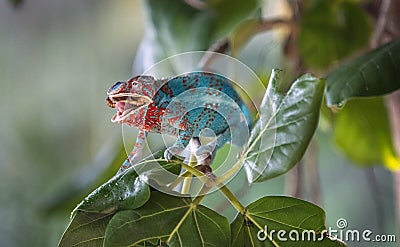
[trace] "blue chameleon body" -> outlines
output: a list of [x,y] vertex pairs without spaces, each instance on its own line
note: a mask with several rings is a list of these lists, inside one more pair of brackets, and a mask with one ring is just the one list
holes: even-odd
[[[246,142],[251,124],[251,118],[250,111],[234,88],[232,82],[226,78],[216,74],[205,72],[194,72],[167,79],[155,79],[150,76],[136,76],[125,82],[117,82],[108,92],[107,103],[117,109],[117,114],[113,117],[113,121],[137,127],[141,130],[137,140],[137,144],[127,160],[133,162],[141,151],[143,140],[147,132],[162,133],[178,137],[173,145],[166,150],[164,157],[168,160],[182,152],[192,139],[198,139],[200,132],[206,129],[212,132],[216,137],[212,144],[200,147],[195,156],[200,157],[207,153],[213,153],[225,143],[230,142],[235,145],[240,146]],[[129,166],[129,162],[125,162],[124,166]]]

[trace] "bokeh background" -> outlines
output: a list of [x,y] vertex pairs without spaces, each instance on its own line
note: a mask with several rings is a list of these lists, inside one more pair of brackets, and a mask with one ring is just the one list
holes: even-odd
[[[69,222],[69,215],[75,204],[98,185],[106,181],[113,173],[107,166],[116,156],[122,141],[121,126],[110,122],[113,112],[104,102],[106,90],[114,81],[126,79],[132,75],[132,64],[145,28],[143,20],[147,14],[142,1],[119,0],[115,1],[97,0],[80,1],[40,0],[24,2],[16,8],[10,1],[0,1],[0,226],[0,246],[8,247],[21,246],[55,246]],[[322,196],[322,205],[327,215],[327,224],[335,229],[338,218],[345,218],[351,229],[370,229],[377,233],[396,234],[391,173],[380,166],[373,168],[360,168],[347,160],[338,150],[332,140],[331,129],[321,123],[310,154],[318,157]],[[282,47],[273,42],[265,42],[261,54],[250,45],[265,41],[265,36],[260,36],[246,47],[247,51],[243,58],[254,70],[285,66],[278,51]],[[285,180],[290,174],[254,186],[252,193],[241,193],[244,205],[265,194],[285,195]],[[230,186],[240,194],[242,181]],[[304,188],[304,199],[310,198],[311,192]],[[224,213],[233,218],[234,211],[228,208]],[[349,246],[366,246],[365,243],[350,243]],[[397,246],[383,243],[375,246]],[[257,59],[251,59],[252,54],[257,54]],[[264,58],[268,66],[263,66]]]

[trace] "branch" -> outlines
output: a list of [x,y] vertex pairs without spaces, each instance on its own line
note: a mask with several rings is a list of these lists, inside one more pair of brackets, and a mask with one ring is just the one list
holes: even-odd
[[381,41],[386,28],[388,15],[388,11],[389,11],[391,3],[391,0],[385,0],[387,1],[382,1],[379,14],[374,33],[373,37],[371,41],[371,46],[373,47],[377,47],[380,42]]

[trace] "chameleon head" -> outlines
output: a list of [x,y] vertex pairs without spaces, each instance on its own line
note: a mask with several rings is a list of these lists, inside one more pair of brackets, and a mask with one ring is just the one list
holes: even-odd
[[142,108],[147,106],[153,102],[151,93],[148,89],[148,86],[151,85],[154,80],[154,78],[150,76],[137,76],[132,78],[125,82],[116,82],[107,92],[106,104],[110,107],[116,109],[117,113],[112,117],[111,121],[114,122],[124,123],[127,118],[131,115],[137,113]]

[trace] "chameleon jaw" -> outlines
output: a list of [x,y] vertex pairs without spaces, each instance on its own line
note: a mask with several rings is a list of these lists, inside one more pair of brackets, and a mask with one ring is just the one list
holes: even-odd
[[120,93],[118,94],[110,95],[106,98],[106,102],[108,106],[117,110],[117,113],[112,117],[111,122],[120,122],[124,120],[128,117],[133,113],[137,111],[141,108],[146,106],[152,103],[152,99],[146,96],[132,93]]

